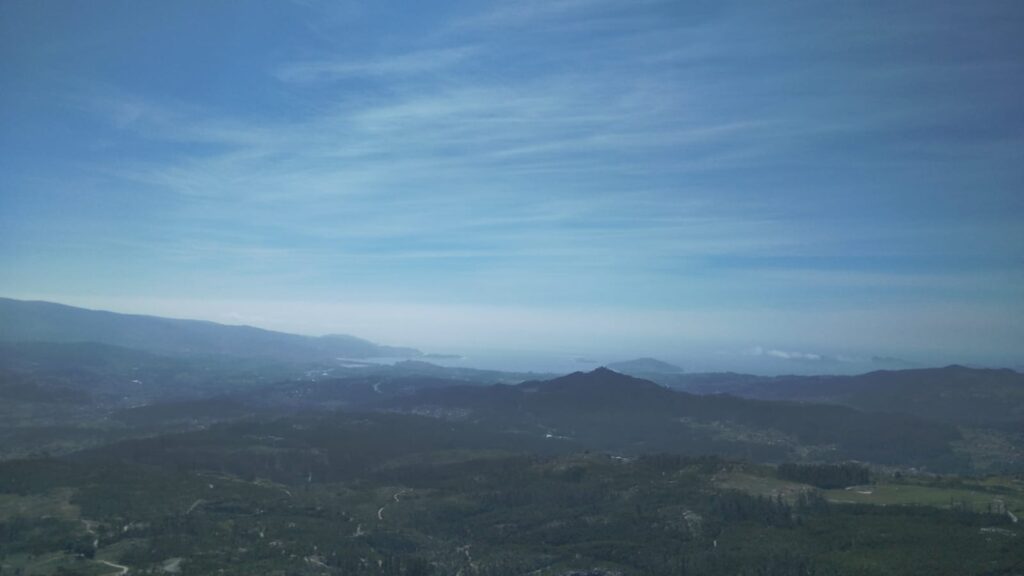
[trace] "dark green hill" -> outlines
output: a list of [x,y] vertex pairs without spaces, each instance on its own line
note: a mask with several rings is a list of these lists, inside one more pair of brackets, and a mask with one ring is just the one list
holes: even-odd
[[460,387],[421,390],[414,395],[393,399],[389,409],[490,423],[522,434],[571,439],[592,448],[633,454],[659,451],[689,454],[718,454],[767,461],[801,458],[824,460],[855,459],[880,463],[923,466],[947,469],[964,465],[951,451],[950,443],[961,438],[955,426],[899,415],[861,412],[847,407],[745,399],[725,395],[701,396],[671,390],[649,381],[630,377],[603,368],[589,373],[576,373],[549,381],[524,383],[518,386]]
[[256,358],[241,358],[217,355],[198,355],[183,357],[166,356],[145,351],[89,342],[0,342],[0,374],[4,374],[3,381],[29,381],[45,388],[75,390],[96,398],[118,403],[138,404],[168,399],[209,396],[240,389],[250,389],[286,378],[293,378],[303,373],[305,366]]
[[1007,369],[978,369],[955,365],[941,368],[877,371],[857,376],[795,376],[761,377],[729,373],[684,375],[657,379],[675,388],[706,394],[725,393],[756,399],[840,404],[871,412],[901,413],[928,419],[964,425],[1024,430],[1024,374]]

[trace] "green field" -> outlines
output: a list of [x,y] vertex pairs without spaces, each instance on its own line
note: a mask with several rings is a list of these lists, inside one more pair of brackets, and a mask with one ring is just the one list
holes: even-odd
[[827,499],[834,502],[882,505],[918,505],[945,508],[962,508],[979,512],[1007,510],[1019,517],[1024,516],[1024,482],[1007,478],[992,478],[975,481],[955,480],[912,480],[900,482],[885,482],[863,486],[856,486],[845,489],[829,490],[824,492]]
[[71,499],[74,494],[74,490],[69,488],[59,488],[44,494],[21,495],[0,493],[0,521],[19,516],[39,518],[50,517],[72,520],[77,520],[79,516],[79,508],[71,503]]
[[[899,505],[912,506],[927,506],[948,509],[956,508],[977,512],[1008,511],[1020,518],[1024,518],[1024,481],[1006,477],[995,477],[980,479],[913,477],[908,479],[894,480],[883,480],[867,485],[821,491],[825,498],[834,503],[867,504],[883,506]],[[816,490],[811,486],[776,478],[768,468],[747,466],[742,468],[719,473],[715,478],[716,484],[723,488],[734,489],[760,496],[792,498],[801,493]]]

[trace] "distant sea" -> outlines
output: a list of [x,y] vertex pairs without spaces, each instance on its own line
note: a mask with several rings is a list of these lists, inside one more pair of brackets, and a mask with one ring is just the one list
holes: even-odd
[[400,358],[388,357],[340,361],[355,365],[361,363],[390,364],[407,360],[421,361],[441,366],[503,371],[510,372],[532,372],[542,374],[566,374],[578,371],[590,371],[602,365],[620,359],[606,360],[591,355],[566,353],[492,350],[476,350],[462,353],[446,352],[442,354],[435,353],[413,358]]
[[859,374],[882,369],[896,369],[945,365],[940,362],[918,364],[894,359],[865,356],[850,358],[823,355],[815,359],[798,358],[788,359],[764,355],[753,355],[740,352],[707,349],[690,351],[686,353],[651,353],[617,354],[569,351],[476,350],[456,351],[447,350],[414,358],[379,358],[351,360],[353,364],[369,363],[392,364],[406,360],[422,361],[441,366],[516,372],[562,375],[578,371],[589,371],[608,364],[644,357],[651,357],[682,367],[687,373],[716,372],[739,372],[766,376],[790,374]]

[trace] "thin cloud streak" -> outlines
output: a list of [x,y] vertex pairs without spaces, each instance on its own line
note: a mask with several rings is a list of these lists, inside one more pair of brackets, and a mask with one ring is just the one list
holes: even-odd
[[396,76],[401,77],[436,72],[456,65],[471,57],[474,52],[472,48],[460,47],[425,50],[360,61],[344,60],[317,60],[291,63],[275,73],[277,79],[287,82],[307,82],[333,80],[362,76]]

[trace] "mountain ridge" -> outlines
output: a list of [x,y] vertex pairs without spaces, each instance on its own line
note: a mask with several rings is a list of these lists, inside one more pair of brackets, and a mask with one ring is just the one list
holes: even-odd
[[690,454],[724,454],[766,461],[785,460],[808,450],[827,460],[855,459],[886,464],[905,461],[941,467],[958,465],[949,444],[962,438],[955,426],[902,415],[863,412],[847,406],[749,399],[726,395],[697,395],[671,389],[649,381],[601,368],[589,373],[577,372],[554,380],[525,382],[514,386],[465,386],[419,390],[411,395],[394,398],[380,406],[383,410],[436,416],[449,419],[486,422],[524,434],[546,433],[548,437],[575,439],[597,449],[629,453],[648,451]]
[[380,345],[351,335],[335,334],[317,337],[293,334],[244,325],[228,325],[205,320],[167,318],[149,315],[120,313],[82,308],[46,301],[30,301],[0,298],[0,342],[93,342],[171,355],[189,355],[218,354],[243,357],[265,357],[283,360],[326,360],[338,357],[360,358],[377,357],[420,357],[423,353],[413,348]]
[[655,377],[656,381],[674,389],[703,395],[725,393],[745,398],[835,404],[873,412],[902,413],[963,425],[1009,426],[1024,429],[1024,375],[1009,368],[975,368],[954,364],[943,367],[894,370],[879,370],[857,375],[781,376],[767,377],[730,373],[709,373]]

